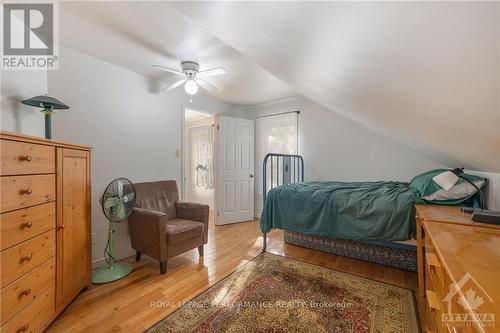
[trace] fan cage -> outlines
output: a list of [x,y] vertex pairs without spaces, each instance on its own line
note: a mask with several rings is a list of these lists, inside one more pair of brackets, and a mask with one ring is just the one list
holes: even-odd
[[[132,182],[129,179],[121,177],[123,178],[118,178],[110,182],[106,188],[101,198],[101,205],[103,213],[107,219],[111,222],[118,223],[123,221],[127,219],[132,212],[135,205],[136,199],[136,193],[135,188]],[[123,194],[135,193],[133,200],[129,201],[124,205],[126,210],[125,218],[119,220],[111,208],[106,208],[104,203],[108,199],[112,197],[116,197],[118,194],[118,182],[121,181],[123,185]]]

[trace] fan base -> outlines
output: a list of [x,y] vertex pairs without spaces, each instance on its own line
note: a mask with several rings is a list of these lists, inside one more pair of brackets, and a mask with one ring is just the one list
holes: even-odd
[[112,282],[120,279],[126,276],[133,270],[133,265],[126,263],[116,263],[94,270],[92,273],[92,284],[102,284]]

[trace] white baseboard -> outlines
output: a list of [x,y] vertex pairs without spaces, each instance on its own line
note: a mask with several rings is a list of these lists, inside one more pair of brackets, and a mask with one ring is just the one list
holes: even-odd
[[[115,255],[114,257],[118,260],[132,256],[136,253],[134,249],[130,249],[116,254]],[[98,268],[103,266],[106,265],[106,261],[104,257],[101,258],[96,260],[93,260],[92,263],[92,269]]]

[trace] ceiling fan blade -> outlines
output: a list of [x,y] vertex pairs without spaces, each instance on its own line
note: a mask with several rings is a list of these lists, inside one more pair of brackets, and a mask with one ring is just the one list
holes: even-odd
[[152,65],[152,67],[158,68],[168,72],[171,73],[180,75],[184,76],[185,74],[180,71],[176,70],[160,65]]
[[169,91],[174,89],[178,87],[183,84],[187,80],[184,78],[162,89],[161,92]]
[[221,67],[215,67],[217,68],[213,68],[205,70],[199,72],[199,75],[206,76],[208,76],[223,75],[227,73],[226,69],[225,69]]
[[211,91],[212,92],[217,92],[218,88],[216,87],[212,84],[205,80],[201,78],[196,77],[195,79],[196,83],[197,83],[202,87],[207,90]]

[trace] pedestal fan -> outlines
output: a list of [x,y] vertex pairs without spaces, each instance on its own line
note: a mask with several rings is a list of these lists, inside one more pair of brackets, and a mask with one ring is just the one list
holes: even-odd
[[136,195],[134,186],[127,178],[119,178],[114,180],[107,186],[101,199],[101,203],[103,212],[109,223],[109,228],[108,239],[104,254],[107,266],[94,270],[92,276],[92,282],[95,284],[101,284],[111,282],[122,278],[128,275],[133,269],[132,265],[127,263],[119,263],[114,257],[114,223],[118,223],[126,220],[134,208]]

